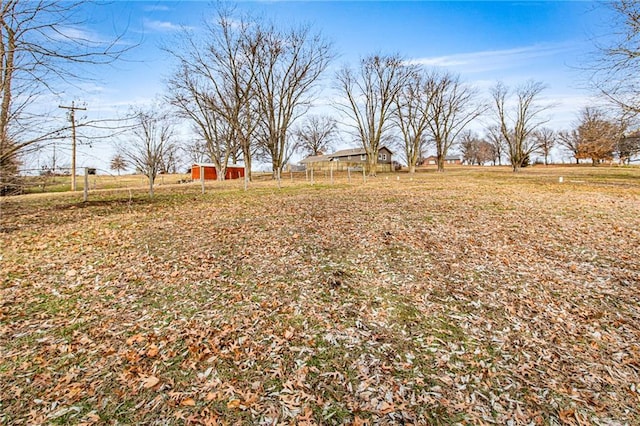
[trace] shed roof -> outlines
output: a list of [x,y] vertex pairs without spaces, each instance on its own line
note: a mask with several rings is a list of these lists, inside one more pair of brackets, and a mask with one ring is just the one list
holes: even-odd
[[[358,155],[366,155],[366,150],[363,148],[354,148],[350,149],[346,149],[337,151],[332,154],[328,155],[333,158],[336,157],[340,157]],[[385,149],[392,153],[394,152],[389,149],[389,148],[385,146],[381,146],[378,151]]]
[[332,157],[340,157],[352,155],[365,155],[366,153],[365,149],[361,148],[356,148],[352,149],[346,149],[337,151],[329,155]]
[[309,156],[300,161],[301,164],[306,164],[320,162],[330,161],[332,157],[329,155],[319,155],[317,156]]
[[[213,163],[195,163],[191,166],[194,167],[194,166],[201,167],[214,167],[215,169],[215,164]],[[244,168],[244,165],[233,164],[229,164],[225,167],[230,168]]]

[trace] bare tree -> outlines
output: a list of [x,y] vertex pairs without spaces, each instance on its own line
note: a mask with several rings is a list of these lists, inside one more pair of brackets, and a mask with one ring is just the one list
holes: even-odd
[[385,56],[374,55],[361,59],[359,68],[355,71],[346,66],[339,70],[336,76],[338,88],[345,97],[346,102],[336,105],[350,120],[356,136],[366,152],[369,174],[374,176],[377,170],[378,152],[394,123],[392,119],[395,101],[407,78],[413,71],[413,67],[406,64],[398,54]]
[[122,154],[136,169],[147,177],[149,181],[149,196],[154,197],[154,183],[157,176],[160,172],[164,172],[163,167],[167,164],[168,158],[176,149],[176,145],[174,141],[174,126],[168,114],[157,107],[151,107],[147,109],[140,109],[135,112],[134,119],[136,125],[131,132],[131,137],[127,142],[120,144],[119,149]]
[[533,136],[539,152],[544,155],[544,164],[548,166],[549,162],[548,160],[549,158],[551,149],[555,146],[556,142],[557,136],[556,132],[551,129],[546,127],[542,127],[535,131]]
[[476,92],[468,86],[462,83],[459,76],[448,73],[432,73],[427,82],[427,91],[431,94],[428,106],[429,116],[428,124],[430,137],[435,145],[436,151],[438,171],[443,173],[446,155],[458,136],[470,122],[479,117],[486,110],[486,106],[476,102]]
[[463,131],[458,138],[458,142],[464,161],[472,165],[483,165],[489,161],[493,161],[495,157],[494,148],[492,144],[480,138],[475,132],[469,131]]
[[120,172],[126,170],[127,168],[127,163],[125,159],[122,154],[116,154],[111,160],[110,165],[110,169],[116,171],[120,176]]
[[596,46],[599,52],[596,61],[592,64],[593,74],[591,80],[592,85],[607,99],[628,113],[636,115],[640,113],[640,3],[636,0],[618,0],[607,2],[608,7],[614,12],[613,19],[609,24],[613,30],[611,36],[605,39],[612,40],[610,44]]
[[[220,172],[226,167],[228,159],[238,160],[238,151],[241,151],[245,169],[245,188],[251,177],[251,165],[258,126],[258,104],[256,95],[257,73],[260,49],[263,42],[262,30],[256,21],[248,17],[235,17],[232,10],[221,7],[217,11],[216,21],[206,24],[203,39],[197,39],[196,34],[186,31],[177,45],[165,49],[179,61],[179,68],[169,82],[169,101],[180,110],[182,115],[190,118],[199,135],[205,142],[206,151]],[[224,176],[224,172],[217,175]]]
[[470,131],[464,131],[459,137],[458,143],[463,159],[463,161],[469,164],[476,164],[478,160],[479,146],[480,139],[478,137],[474,132]]
[[297,141],[297,145],[305,154],[314,156],[324,154],[331,148],[334,137],[337,131],[337,122],[333,117],[321,115],[308,115],[304,120],[293,132]]
[[313,98],[315,85],[333,57],[331,44],[317,34],[313,34],[308,27],[283,32],[269,26],[261,31],[261,42],[258,46],[258,62],[255,86],[257,102],[259,106],[260,129],[258,142],[262,150],[271,160],[274,177],[279,179],[282,170],[296,147],[291,144],[290,129],[295,120],[307,111]]
[[633,157],[640,154],[640,132],[634,132],[634,133],[625,135],[620,138],[615,148],[615,152],[621,164],[630,164]]
[[530,81],[515,90],[516,101],[513,111],[509,111],[508,98],[512,94],[509,88],[500,82],[492,88],[491,93],[494,103],[496,117],[501,134],[506,143],[510,162],[514,172],[518,172],[522,167],[528,165],[531,155],[538,147],[532,135],[545,121],[540,116],[549,106],[538,105],[538,98],[545,87],[541,82]]
[[426,82],[427,77],[423,71],[419,69],[415,69],[407,75],[404,83],[399,91],[395,101],[394,119],[403,137],[403,142],[402,146],[410,173],[415,173],[416,166],[418,162],[422,157],[427,144],[427,132],[429,125],[429,108],[432,94],[428,89]]
[[108,64],[119,58],[127,49],[118,43],[121,35],[116,35],[106,42],[78,30],[84,22],[77,20],[79,9],[90,3],[82,1],[63,2],[52,0],[33,1],[7,0],[0,3],[0,59],[2,66],[0,77],[0,178],[10,175],[10,169],[15,169],[18,155],[37,149],[44,144],[60,137],[62,131],[70,126],[57,124],[51,116],[42,112],[41,100],[44,95],[58,93],[66,86],[83,78],[82,67]]
[[505,141],[499,126],[492,125],[487,128],[485,134],[485,140],[489,142],[492,146],[492,151],[494,155],[492,159],[494,165],[502,165],[502,159],[504,152],[505,148]]
[[570,130],[563,130],[558,132],[558,141],[559,145],[563,147],[570,152],[576,161],[576,165],[580,163],[580,136],[577,129]]
[[201,73],[184,63],[181,70],[173,75],[169,81],[170,94],[168,98],[169,102],[177,108],[179,115],[190,120],[197,138],[203,142],[201,149],[206,156],[215,166],[218,180],[223,180],[226,175],[226,169],[230,158],[237,146],[237,139],[232,125],[226,114],[224,102],[214,88],[207,86],[207,80],[201,77]]
[[624,123],[608,118],[602,110],[590,107],[586,107],[580,113],[579,117],[572,130],[561,132],[559,136],[560,144],[567,148],[572,152],[578,163],[580,159],[591,159],[593,165],[613,158],[617,146],[619,142],[623,137],[623,133],[625,128]]

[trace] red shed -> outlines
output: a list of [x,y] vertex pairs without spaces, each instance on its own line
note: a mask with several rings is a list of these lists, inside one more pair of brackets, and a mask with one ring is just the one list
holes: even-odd
[[[191,176],[192,180],[200,180],[200,172],[202,167],[204,170],[204,180],[217,180],[217,174],[216,169],[214,164],[206,163],[197,163],[192,165],[191,170]],[[226,169],[225,180],[243,178],[245,174],[244,166],[232,165],[228,165]]]

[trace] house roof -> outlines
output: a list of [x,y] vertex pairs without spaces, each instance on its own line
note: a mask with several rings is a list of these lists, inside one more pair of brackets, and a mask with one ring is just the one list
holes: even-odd
[[339,157],[359,155],[365,155],[366,153],[365,149],[363,148],[355,148],[351,149],[346,149],[337,151],[331,154],[330,153],[330,157]]
[[300,161],[301,164],[307,164],[311,163],[329,161],[331,160],[331,156],[327,155],[320,155],[316,156],[309,156]]
[[[359,155],[366,155],[366,150],[363,148],[354,148],[352,149],[346,149],[337,151],[332,154],[329,154],[328,157],[335,158],[335,157],[339,157]],[[393,153],[390,149],[385,146],[381,146],[378,151],[385,149],[392,153],[393,155]]]

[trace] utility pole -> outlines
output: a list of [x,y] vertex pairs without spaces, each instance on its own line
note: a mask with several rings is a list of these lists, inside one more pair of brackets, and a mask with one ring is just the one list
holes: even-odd
[[72,101],[71,106],[67,106],[59,105],[59,108],[70,110],[70,114],[69,112],[72,129],[72,151],[71,174],[71,187],[72,191],[76,191],[76,135],[75,112],[77,110],[86,110],[86,107],[76,107],[74,101]]

